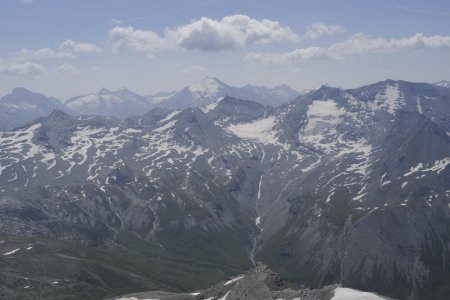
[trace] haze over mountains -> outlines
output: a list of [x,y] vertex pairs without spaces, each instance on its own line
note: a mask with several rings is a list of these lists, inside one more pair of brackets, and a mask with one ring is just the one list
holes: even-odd
[[39,117],[47,115],[55,109],[64,109],[64,107],[58,99],[46,97],[45,95],[32,92],[24,88],[15,88],[12,93],[5,96],[0,99],[0,130],[8,130],[25,124],[26,123]]
[[[262,86],[246,85],[242,87],[231,86],[215,78],[207,76],[200,82],[184,88],[180,91],[162,92],[146,96],[140,95],[124,87],[118,90],[113,91],[102,88],[99,92],[72,97],[65,101],[50,97],[22,88],[16,88],[9,94],[0,99],[0,130],[5,131],[21,126],[28,122],[51,113],[53,109],[59,109],[71,114],[80,114],[110,116],[124,118],[134,115],[141,115],[155,107],[175,109],[183,109],[189,107],[198,107],[213,103],[220,98],[226,96],[255,101],[255,102],[274,107],[278,106],[291,100],[300,95],[311,91],[298,92],[285,85],[280,85],[273,88],[267,88]],[[443,80],[433,84],[444,87],[450,87],[450,81]]]
[[71,97],[65,102],[52,98],[21,88],[16,88],[9,94],[0,99],[0,130],[8,130],[20,126],[33,119],[47,115],[54,109],[60,109],[72,114],[81,114],[111,116],[123,118],[133,115],[141,115],[155,107],[161,107],[175,109],[182,109],[188,107],[198,107],[211,103],[224,96],[229,96],[256,101],[265,105],[276,106],[294,99],[300,93],[284,85],[270,88],[248,85],[241,87],[230,86],[215,78],[206,77],[200,82],[176,92],[161,92],[154,95],[143,96],[124,88],[114,91],[103,88],[97,93]]
[[[56,110],[13,131],[0,133],[0,231],[4,233],[0,237],[2,296],[16,296],[18,281],[30,287],[20,292],[30,298],[41,294],[48,298],[71,294],[81,299],[88,293],[99,298],[147,290],[186,291],[206,288],[230,276],[242,273],[260,260],[288,280],[312,289],[339,283],[345,286],[402,299],[445,299],[450,287],[450,89],[438,85],[388,80],[354,89],[342,89],[323,86],[276,107],[220,94],[229,88],[208,77],[202,84],[185,89],[167,99],[171,105],[123,119],[100,116],[77,116]],[[120,94],[132,97],[128,91],[110,92],[103,89],[94,102],[116,101]],[[179,99],[185,99],[181,106],[192,103],[194,107],[170,109]],[[271,89],[273,95],[286,89],[281,87]],[[132,103],[142,103],[139,96]],[[219,98],[213,99],[211,91]]]

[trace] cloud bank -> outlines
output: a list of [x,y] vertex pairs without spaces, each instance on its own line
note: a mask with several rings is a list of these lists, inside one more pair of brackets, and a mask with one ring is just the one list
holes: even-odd
[[269,53],[261,52],[257,53],[253,52],[246,55],[245,61],[253,63],[274,64],[283,64],[298,60],[325,59],[334,59],[336,60],[359,55],[372,54],[391,53],[406,50],[448,49],[450,49],[450,36],[440,36],[442,35],[426,36],[420,32],[412,36],[398,39],[392,39],[388,40],[381,37],[370,37],[363,34],[357,34],[350,37],[341,42],[335,43],[328,47],[314,47],[300,48],[289,52],[281,53]]
[[300,37],[288,27],[283,25],[276,21],[266,20],[257,20],[244,15],[231,15],[218,20],[203,17],[199,19],[175,28],[167,28],[162,36],[150,30],[137,30],[130,26],[126,27],[117,26],[110,30],[109,35],[109,39],[111,44],[114,49],[127,48],[144,52],[154,52],[161,49],[176,48],[209,52],[217,52],[221,51],[241,49],[247,46],[258,44],[265,44],[282,41],[297,41]]
[[60,44],[57,50],[47,47],[35,50],[31,50],[24,48],[17,52],[10,55],[10,60],[16,62],[22,62],[30,60],[43,60],[50,59],[73,58],[78,53],[101,53],[103,49],[93,44],[88,43],[84,42],[76,42],[72,40],[68,39]]
[[19,76],[30,76],[37,75],[44,72],[46,70],[45,69],[42,65],[30,62],[17,63],[13,63],[3,62],[0,59],[0,73],[8,75]]
[[59,74],[79,74],[81,71],[77,68],[70,64],[66,64],[68,63],[60,65],[54,70]]
[[304,36],[311,39],[316,39],[323,36],[335,34],[343,33],[346,31],[342,26],[338,25],[330,25],[316,22],[312,24],[308,27],[307,31]]

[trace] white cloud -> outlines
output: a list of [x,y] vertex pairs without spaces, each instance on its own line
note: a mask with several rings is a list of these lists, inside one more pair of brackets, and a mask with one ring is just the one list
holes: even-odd
[[11,54],[10,58],[11,58],[12,61],[21,62],[29,60],[42,60],[54,58],[59,58],[72,57],[72,55],[68,53],[63,53],[57,52],[50,48],[43,48],[36,50],[31,50],[24,48],[19,51],[19,52]]
[[59,51],[61,53],[99,53],[103,51],[103,49],[93,44],[84,42],[75,42],[69,39],[60,44]]
[[35,50],[31,50],[24,48],[18,52],[10,55],[10,60],[17,62],[22,62],[30,60],[40,60],[66,58],[73,58],[75,53],[99,53],[103,51],[101,48],[93,44],[88,43],[84,42],[75,42],[69,39],[60,44],[59,49],[55,50],[51,48],[46,47]]
[[273,42],[288,40],[289,41],[294,41],[298,40],[298,36],[289,27],[282,25],[278,22],[265,19],[261,21],[251,18],[245,15],[233,15],[224,17],[220,20],[216,20],[205,17],[174,29],[167,30],[166,34],[169,38],[174,40],[175,44],[185,49],[207,51],[217,51],[237,49],[256,44],[265,44]]
[[151,31],[139,30],[135,30],[132,26],[124,27],[117,26],[109,31],[109,39],[113,48],[113,49],[128,48],[144,52],[153,52],[159,49],[166,48],[166,42],[155,33]]
[[308,28],[306,34],[305,32],[305,37],[308,38],[314,39],[318,38],[322,36],[335,34],[340,33],[342,33],[346,31],[342,26],[338,25],[329,25],[322,23],[312,23]]
[[335,43],[328,47],[315,47],[301,48],[290,52],[282,53],[249,53],[245,58],[246,61],[254,63],[277,64],[281,64],[296,60],[323,59],[342,59],[353,56],[368,54],[390,53],[405,50],[449,49],[450,49],[450,36],[442,36],[438,35],[430,36],[426,36],[421,33],[418,33],[410,37],[388,40],[381,37],[372,38],[362,34],[355,35],[341,42]]
[[182,74],[184,75],[188,75],[201,73],[205,73],[206,71],[207,70],[203,67],[199,65],[192,65],[182,70]]
[[137,30],[130,26],[126,27],[116,26],[109,33],[109,39],[114,49],[124,48],[128,48],[144,52],[154,52],[161,49],[174,48],[179,48],[191,50],[207,51],[211,52],[215,51],[234,50],[257,44],[264,44],[281,41],[297,41],[300,37],[288,27],[280,24],[279,22],[264,19],[260,21],[249,17],[245,15],[231,15],[218,20],[212,19],[205,17],[180,26],[175,28],[166,28],[163,37],[152,31],[146,30]]
[[26,76],[30,76],[37,75],[45,71],[44,67],[38,64],[30,62],[16,63],[6,63],[8,62],[2,63],[0,60],[0,73],[7,74],[5,75]]
[[34,3],[34,0],[20,0],[20,2],[24,4],[28,4],[29,5]]
[[81,71],[77,68],[71,65],[66,63],[67,64],[63,64],[57,67],[56,67],[55,71],[60,74],[79,74]]

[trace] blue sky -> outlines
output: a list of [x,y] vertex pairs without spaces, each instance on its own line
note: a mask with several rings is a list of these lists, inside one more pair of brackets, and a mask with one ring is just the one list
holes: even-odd
[[143,94],[179,89],[200,80],[207,75],[215,76],[227,83],[234,85],[253,84],[271,86],[285,83],[299,90],[313,88],[325,83],[346,88],[359,86],[388,78],[431,82],[450,78],[450,1],[350,0],[289,1],[229,0],[206,1],[198,0],[169,1],[91,0],[5,0],[0,3],[0,96],[17,86],[23,86],[64,100],[70,96],[98,91],[102,87],[116,89],[124,86]]

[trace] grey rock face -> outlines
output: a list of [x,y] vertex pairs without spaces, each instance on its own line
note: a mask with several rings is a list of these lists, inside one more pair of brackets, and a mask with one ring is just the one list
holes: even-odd
[[108,117],[90,116],[75,117],[58,111],[16,130],[0,134],[0,171],[1,231],[13,234],[49,236],[96,245],[115,240],[122,232],[131,232],[142,240],[155,242],[165,249],[191,259],[200,259],[242,270],[261,260],[290,282],[298,282],[310,288],[319,288],[337,283],[402,299],[445,299],[450,275],[450,193],[450,89],[433,85],[390,80],[351,90],[322,87],[276,108],[234,98],[226,97],[205,107],[180,110],[156,109],[143,116],[122,120]]
[[[241,299],[252,300],[272,300],[276,299],[297,300],[329,300],[334,296],[335,290],[339,288],[339,285],[327,286],[317,290],[305,289],[295,290],[288,288],[278,274],[269,269],[265,265],[258,263],[255,268],[247,273],[218,284],[213,287],[206,290],[191,293],[179,294],[160,292],[146,292],[122,296],[114,299],[150,299],[173,300],[196,299],[216,299],[237,300]],[[379,296],[367,293],[365,299],[390,299],[388,298]],[[374,298],[369,298],[369,295]]]

